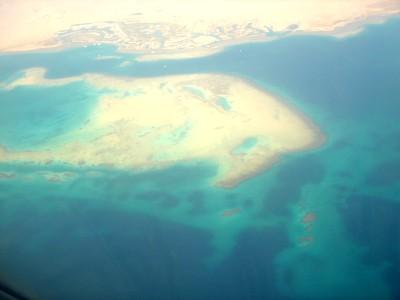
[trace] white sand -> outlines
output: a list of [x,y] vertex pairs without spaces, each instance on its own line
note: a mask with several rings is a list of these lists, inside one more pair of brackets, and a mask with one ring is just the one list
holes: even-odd
[[[88,74],[78,77],[72,77],[52,80],[44,78],[44,69],[32,69],[26,71],[25,75],[5,87],[11,89],[21,85],[57,85],[83,80],[95,87],[101,88],[108,87],[114,91],[104,94],[85,125],[80,129],[65,134],[43,146],[44,151],[0,151],[0,161],[27,161],[41,163],[56,161],[79,165],[99,166],[103,165],[121,169],[149,170],[166,167],[176,163],[191,160],[214,160],[219,168],[214,184],[227,187],[233,186],[263,170],[276,161],[282,154],[315,147],[322,143],[323,137],[317,128],[303,116],[274,97],[244,80],[220,74],[200,74],[139,79],[110,77],[98,74]],[[234,151],[248,138],[258,139],[256,145],[248,151],[238,153]],[[222,96],[229,104],[227,108],[221,105]]]

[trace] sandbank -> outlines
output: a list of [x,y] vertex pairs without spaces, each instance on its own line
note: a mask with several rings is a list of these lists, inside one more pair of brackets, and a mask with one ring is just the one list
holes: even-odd
[[[43,145],[38,149],[27,151],[0,150],[0,161],[15,162],[29,162],[45,164],[50,161],[66,163],[77,166],[106,166],[118,169],[131,170],[151,170],[168,167],[180,162],[196,160],[211,160],[217,163],[218,172],[213,181],[215,185],[223,187],[232,187],[268,168],[284,154],[318,147],[324,140],[323,134],[308,118],[273,95],[259,88],[247,80],[220,74],[197,74],[148,78],[115,77],[98,74],[85,74],[81,76],[53,79],[45,79],[45,70],[36,68],[25,71],[24,76],[6,85],[5,88],[9,90],[22,85],[60,85],[82,80],[93,87],[106,90],[85,123],[75,130],[66,133]],[[250,138],[255,142],[245,151],[234,151]],[[223,98],[225,105],[220,105]]]

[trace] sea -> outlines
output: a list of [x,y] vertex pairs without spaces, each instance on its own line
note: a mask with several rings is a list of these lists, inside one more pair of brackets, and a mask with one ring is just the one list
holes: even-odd
[[[139,62],[134,55],[120,52],[110,44],[61,50],[0,55],[0,81],[9,82],[19,77],[24,69],[35,67],[46,68],[48,78],[60,78],[88,73],[99,73],[115,76],[146,77],[200,73],[221,73],[244,78],[278,97],[304,114],[319,127],[328,140],[319,148],[286,155],[271,168],[231,189],[214,187],[211,183],[218,169],[212,161],[185,162],[160,170],[143,172],[117,170],[104,166],[95,167],[73,166],[55,162],[47,165],[5,162],[0,165],[0,283],[30,299],[92,299],[175,300],[400,299],[400,18],[393,18],[381,24],[367,25],[361,33],[339,38],[315,35],[294,35],[268,42],[235,45],[215,55],[191,59]],[[98,102],[102,92],[81,81],[61,86],[21,86],[10,91],[0,88],[0,145],[11,151],[38,149],[56,137],[82,125]],[[57,181],[38,175],[62,172],[76,174],[67,180]]]

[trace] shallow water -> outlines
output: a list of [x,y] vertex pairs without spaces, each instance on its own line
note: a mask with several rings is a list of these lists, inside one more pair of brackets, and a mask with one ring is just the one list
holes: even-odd
[[[344,299],[400,299],[400,289],[397,284],[400,267],[400,225],[397,217],[400,213],[400,127],[399,122],[400,96],[400,19],[394,19],[384,24],[371,26],[361,34],[345,39],[311,36],[291,37],[271,42],[236,46],[211,57],[179,61],[135,62],[134,56],[116,53],[114,48],[106,46],[67,50],[62,52],[0,55],[0,79],[9,80],[23,69],[38,66],[48,68],[48,77],[61,77],[93,72],[137,77],[187,73],[209,72],[228,73],[249,79],[298,109],[315,122],[327,136],[327,143],[319,149],[288,155],[272,168],[232,189],[211,188],[210,181],[216,170],[212,162],[192,162],[164,170],[142,173],[116,171],[105,168],[92,169],[55,164],[45,166],[1,164],[0,193],[0,275],[5,282],[41,299]],[[10,92],[0,90],[0,142],[9,149],[39,147],[55,136],[83,123],[98,98],[98,92],[77,83],[62,87],[42,88],[19,88]],[[42,172],[67,172],[65,180],[60,182]],[[96,60],[97,55],[119,55],[120,59]],[[13,172],[17,177],[3,176]]]

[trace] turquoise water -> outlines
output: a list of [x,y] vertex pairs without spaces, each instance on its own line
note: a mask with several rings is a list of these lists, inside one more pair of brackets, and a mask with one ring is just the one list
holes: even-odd
[[218,105],[224,109],[224,110],[229,111],[231,109],[231,105],[228,99],[224,97],[219,97],[217,101],[217,105]]
[[[394,19],[384,24],[369,26],[363,33],[344,39],[313,36],[290,37],[271,42],[235,46],[215,56],[190,60],[137,63],[131,55],[119,54],[120,60],[96,60],[97,55],[112,55],[116,51],[111,47],[93,47],[49,53],[37,53],[0,56],[0,79],[5,80],[25,68],[37,66],[48,68],[48,77],[60,77],[92,72],[139,77],[204,72],[228,73],[246,78],[277,95],[312,119],[328,137],[327,143],[322,148],[286,156],[267,172],[254,177],[233,189],[211,188],[210,181],[217,171],[212,162],[190,162],[157,172],[121,172],[104,168],[93,169],[60,165],[1,164],[0,172],[14,172],[15,178],[0,179],[0,275],[3,281],[41,299],[396,299],[400,297],[397,281],[400,275],[400,127],[399,119],[400,105],[400,19]],[[39,147],[55,136],[84,122],[97,98],[98,93],[79,83],[57,88],[21,88],[12,92],[0,91],[0,143],[8,148]],[[70,172],[74,175],[63,182],[47,181],[42,171]],[[224,217],[224,212],[234,209],[236,214]]]
[[246,138],[240,145],[236,147],[233,151],[234,154],[244,154],[250,151],[257,145],[258,141],[258,139],[254,137],[248,137],[250,138]]
[[82,82],[78,82],[58,87],[19,87],[10,91],[0,90],[1,105],[5,107],[0,112],[0,137],[1,143],[9,148],[14,150],[31,149],[41,144],[45,144],[49,140],[69,131],[74,129],[87,120],[90,112],[97,102],[99,92],[92,90]]

